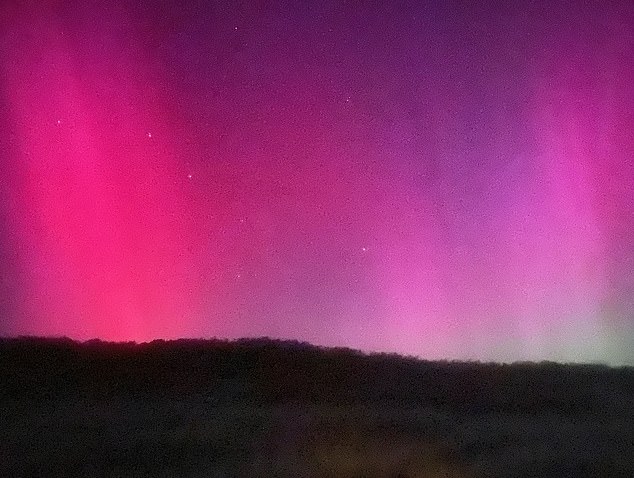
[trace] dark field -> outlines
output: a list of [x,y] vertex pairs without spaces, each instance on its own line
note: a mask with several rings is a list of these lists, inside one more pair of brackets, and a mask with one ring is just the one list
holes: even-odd
[[93,341],[81,344],[64,339],[0,339],[0,477],[243,477],[634,477],[634,369],[594,365],[522,364],[511,365],[421,361],[390,355],[366,355],[345,349],[322,349],[305,344],[262,339],[231,342],[185,340],[144,344],[116,344]]

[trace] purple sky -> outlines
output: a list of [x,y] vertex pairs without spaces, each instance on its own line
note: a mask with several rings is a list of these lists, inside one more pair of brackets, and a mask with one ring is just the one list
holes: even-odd
[[1,2],[0,15],[0,335],[29,334],[144,341],[156,338],[269,336],[407,354],[436,359],[603,361],[634,364],[634,5],[631,1],[423,2],[150,2],[90,1]]

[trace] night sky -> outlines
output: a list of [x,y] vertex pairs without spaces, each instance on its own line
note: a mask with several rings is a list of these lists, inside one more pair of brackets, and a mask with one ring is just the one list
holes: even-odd
[[634,1],[430,1],[394,2],[298,1],[280,2],[12,1],[0,1],[0,335],[50,335],[84,339],[148,341],[157,338],[266,336],[439,359],[596,361],[634,364]]

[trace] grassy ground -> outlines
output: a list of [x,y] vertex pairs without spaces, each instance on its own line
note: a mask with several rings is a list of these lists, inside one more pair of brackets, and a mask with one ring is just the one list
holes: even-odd
[[386,409],[358,406],[279,405],[262,407],[250,405],[211,405],[199,399],[135,401],[130,399],[88,403],[54,403],[4,402],[0,410],[4,424],[0,429],[0,476],[52,476],[139,477],[143,476],[222,477],[245,476],[312,477],[586,477],[634,477],[634,424],[620,419],[599,419],[555,415],[499,414],[455,416],[430,409]]

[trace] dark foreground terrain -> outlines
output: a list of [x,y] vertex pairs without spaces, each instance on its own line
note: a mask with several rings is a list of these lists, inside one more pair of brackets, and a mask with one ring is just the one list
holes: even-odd
[[634,369],[592,365],[522,364],[511,365],[421,361],[390,355],[366,355],[346,349],[322,349],[305,344],[261,339],[232,342],[184,340],[143,344],[91,342],[78,343],[65,339],[0,339],[0,476],[9,477],[412,477],[634,477]]

